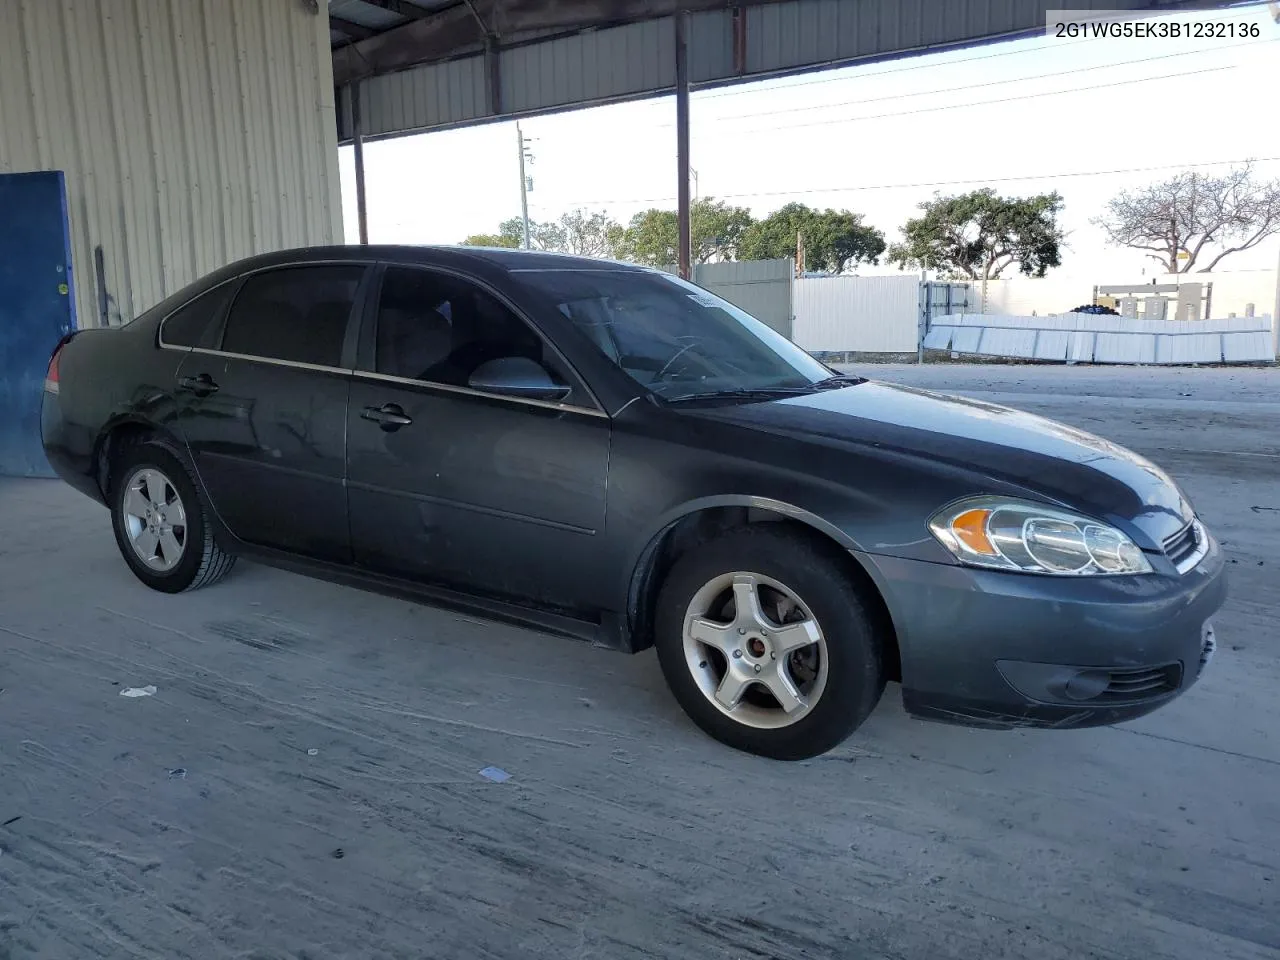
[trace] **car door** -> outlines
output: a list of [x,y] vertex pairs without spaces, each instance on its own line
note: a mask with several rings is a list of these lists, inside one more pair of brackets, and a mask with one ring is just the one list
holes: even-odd
[[[592,610],[604,596],[600,563],[611,423],[555,349],[500,296],[469,278],[435,269],[390,265],[382,278],[378,299],[369,308],[348,410],[348,497],[355,562],[381,571],[552,609]],[[520,369],[559,385],[539,396],[504,375]]]
[[351,562],[344,482],[346,411],[355,338],[347,334],[368,265],[328,263],[273,268],[247,276],[236,292],[212,347],[194,346],[177,372],[179,404],[175,427],[185,441],[212,505],[232,533],[247,542],[333,562]]

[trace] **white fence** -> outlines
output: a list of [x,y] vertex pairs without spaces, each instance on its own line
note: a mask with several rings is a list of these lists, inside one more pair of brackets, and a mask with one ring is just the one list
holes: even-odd
[[1072,313],[1054,317],[959,315],[937,318],[926,335],[925,348],[961,354],[1090,363],[1133,364],[1169,364],[1268,361],[1274,359],[1271,317],[1193,321],[1157,321]]
[[[1036,337],[1035,330],[1047,331],[1038,349],[1056,354],[1058,344],[1068,332],[1098,334],[1074,339],[1081,362],[1143,362],[1156,363],[1227,362],[1274,358],[1280,349],[1273,331],[1268,357],[1261,356],[1263,335],[1272,329],[1267,315],[1280,308],[1276,270],[1256,270],[1153,278],[1161,284],[1181,282],[1212,283],[1212,320],[1196,321],[1187,329],[1172,321],[1089,317],[1092,326],[1079,327],[1081,315],[1063,313],[1075,306],[1092,302],[1094,285],[1133,283],[1133,277],[1098,278],[1055,274],[1043,279],[1018,277],[988,282],[984,318],[969,315],[981,309],[980,283],[973,283],[965,323],[951,326],[984,327],[991,332],[981,352],[988,355],[1019,357],[1033,354],[1004,352]],[[922,307],[919,278],[909,275],[896,276],[809,278],[795,281],[792,340],[810,352],[913,353],[917,348]],[[962,347],[979,334],[963,333]],[[941,332],[926,342],[927,347],[941,341]],[[1243,317],[1251,303],[1257,317]],[[971,350],[946,346],[959,354]],[[1105,360],[1112,355],[1134,359]]]
[[806,351],[907,353],[916,351],[918,338],[920,281],[916,276],[863,277],[844,276],[827,278],[809,278],[795,281],[793,340]]
[[[1098,276],[1054,272],[1043,278],[1017,276],[988,282],[984,312],[991,315],[1028,316],[1059,315],[1078,306],[1092,302],[1095,285],[1146,285],[1154,282],[1162,285],[1186,283],[1212,284],[1210,314],[1214,318],[1227,318],[1231,313],[1243,318],[1250,303],[1257,315],[1273,313],[1277,299],[1277,271],[1273,269],[1149,276],[1135,279],[1132,275]],[[981,281],[973,283],[974,289],[981,291]]]

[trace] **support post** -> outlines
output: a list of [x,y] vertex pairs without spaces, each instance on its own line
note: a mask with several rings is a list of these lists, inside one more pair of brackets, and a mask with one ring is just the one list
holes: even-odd
[[920,293],[921,307],[917,335],[917,364],[923,364],[924,350],[924,341],[928,331],[932,310],[932,288],[927,280],[927,270],[921,270]]
[[357,212],[359,241],[360,245],[368,245],[367,211],[363,146],[363,133],[360,106],[360,85],[358,80],[348,85],[355,167]]
[[678,219],[679,249],[678,253],[679,275],[686,280],[691,280],[691,234],[689,104],[689,91],[687,45],[687,26],[688,14],[678,10],[674,15],[675,23],[677,160],[678,174]]
[[[1273,355],[1280,360],[1280,263],[1278,261],[1276,275],[1276,294],[1274,308],[1272,312],[1272,319]],[[1280,23],[1280,12],[1276,18]]]

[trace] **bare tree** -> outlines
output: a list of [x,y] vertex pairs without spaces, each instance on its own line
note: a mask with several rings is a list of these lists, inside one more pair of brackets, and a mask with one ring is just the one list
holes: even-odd
[[1254,178],[1250,164],[1222,176],[1189,171],[1137,191],[1123,191],[1107,204],[1107,214],[1092,221],[1104,230],[1113,243],[1139,250],[1161,263],[1167,273],[1189,273],[1203,257],[1212,258],[1199,272],[1211,272],[1225,257],[1251,248],[1280,231],[1280,181],[1259,182]]
[[589,213],[581,208],[564,213],[556,222],[543,225],[546,235],[546,248],[578,256],[599,258],[611,256],[613,248],[611,238],[618,228],[618,224],[605,212]]

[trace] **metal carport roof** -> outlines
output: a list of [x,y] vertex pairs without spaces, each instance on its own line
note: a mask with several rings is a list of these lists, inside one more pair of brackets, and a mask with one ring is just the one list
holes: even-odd
[[[1233,3],[1178,0],[926,0],[524,0],[328,0],[335,85],[342,89],[358,82],[362,135],[369,139],[669,93],[676,89],[675,12],[688,12],[688,79],[693,89],[1032,35],[1044,29],[1047,11],[1068,7],[1160,12],[1192,8],[1222,8]],[[338,96],[339,140],[348,143],[352,135],[350,90]]]

